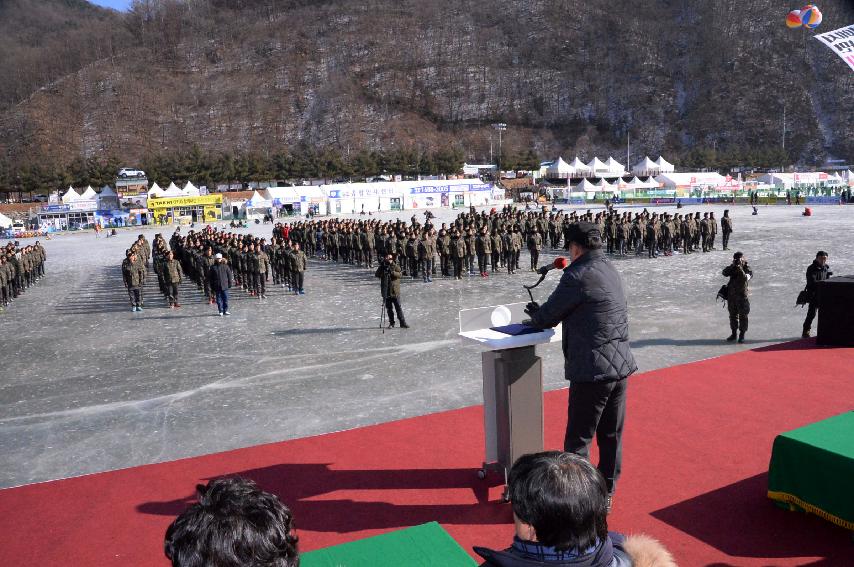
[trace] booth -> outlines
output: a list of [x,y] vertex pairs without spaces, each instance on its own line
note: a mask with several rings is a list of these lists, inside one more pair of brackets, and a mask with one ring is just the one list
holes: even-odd
[[353,214],[426,208],[484,206],[494,204],[495,200],[494,188],[492,184],[480,182],[474,179],[456,179],[454,180],[433,180],[363,183],[332,184],[321,186],[327,198],[327,209],[329,214]]
[[198,196],[190,196],[168,197],[170,190],[175,185],[173,184],[163,193],[164,197],[148,199],[148,209],[154,222],[160,224],[178,222],[214,222],[222,219],[222,194],[217,194]]

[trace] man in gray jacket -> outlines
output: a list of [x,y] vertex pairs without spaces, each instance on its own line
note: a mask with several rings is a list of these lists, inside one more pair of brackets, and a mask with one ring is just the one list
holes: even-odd
[[562,346],[565,358],[565,378],[571,382],[564,450],[587,458],[590,444],[595,432],[600,454],[599,470],[605,478],[609,495],[613,494],[621,470],[621,438],[625,416],[627,377],[638,369],[629,346],[627,305],[620,276],[601,250],[602,240],[598,225],[586,222],[572,224],[567,234],[572,265],[565,269],[558,286],[543,305],[529,304],[525,311],[531,316],[530,325],[539,329],[552,328],[562,322]]

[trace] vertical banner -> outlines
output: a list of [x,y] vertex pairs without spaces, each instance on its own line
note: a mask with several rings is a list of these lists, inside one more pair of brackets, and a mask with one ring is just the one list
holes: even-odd
[[847,63],[852,70],[854,70],[854,24],[850,25],[833,31],[815,35],[814,37],[825,44],[835,53]]

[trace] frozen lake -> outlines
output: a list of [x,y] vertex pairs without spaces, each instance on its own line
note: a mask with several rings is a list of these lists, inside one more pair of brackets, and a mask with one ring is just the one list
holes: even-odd
[[[124,251],[141,231],[122,231],[117,238],[96,239],[92,233],[63,235],[43,243],[48,251],[47,276],[0,315],[3,354],[0,373],[0,488],[167,460],[322,433],[481,403],[480,351],[456,338],[458,309],[528,300],[521,284],[537,281],[530,272],[424,283],[404,280],[402,305],[411,329],[379,332],[380,295],[378,282],[368,270],[313,261],[306,275],[306,296],[291,296],[275,288],[265,302],[234,292],[231,318],[220,318],[189,282],[182,284],[182,310],[170,311],[149,277],[144,313],[130,313],[119,269]],[[753,217],[748,206],[731,207],[735,231],[728,252],[716,251],[651,259],[633,256],[613,260],[627,284],[632,344],[641,372],[798,338],[805,311],[793,305],[804,284],[804,272],[819,248],[827,251],[835,275],[854,274],[854,259],[845,251],[851,249],[854,207],[817,206],[812,217],[801,217],[802,207],[764,207]],[[753,269],[750,329],[744,346],[724,342],[729,333],[727,312],[714,298],[733,250],[743,250]],[[548,389],[565,387],[559,343],[540,347]],[[553,273],[536,291],[535,298],[543,302],[560,277]],[[681,212],[714,211],[719,219],[723,206],[684,207]],[[269,238],[271,225],[256,225],[247,230]],[[168,239],[172,228],[142,230],[150,241],[158,230]],[[454,219],[456,211],[436,212],[438,222]],[[412,211],[379,217],[410,219]],[[546,249],[540,263],[550,262],[556,254]]]

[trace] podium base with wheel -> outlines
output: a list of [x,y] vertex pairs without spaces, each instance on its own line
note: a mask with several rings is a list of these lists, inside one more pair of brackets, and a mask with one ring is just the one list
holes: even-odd
[[509,472],[513,464],[520,455],[542,451],[544,446],[542,360],[535,352],[536,345],[560,340],[560,327],[524,334],[511,335],[494,328],[518,322],[528,318],[524,313],[524,302],[502,306],[473,309],[460,311],[460,337],[491,349],[482,353],[485,448],[485,460],[477,475],[483,480],[489,471],[494,471],[502,476],[505,485],[504,500],[508,497],[506,488]]

